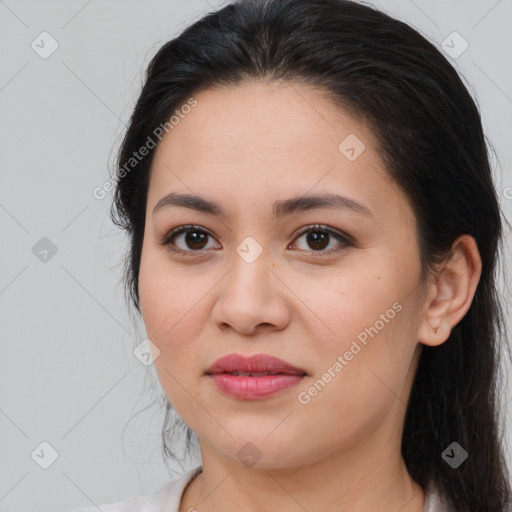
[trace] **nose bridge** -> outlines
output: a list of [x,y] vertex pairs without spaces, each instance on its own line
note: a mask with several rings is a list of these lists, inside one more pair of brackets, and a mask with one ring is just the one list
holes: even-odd
[[232,259],[233,268],[228,277],[229,284],[237,294],[244,296],[250,294],[255,299],[259,296],[264,295],[268,292],[270,270],[266,267],[269,263],[270,251],[267,249],[252,236],[247,236],[235,249]]
[[231,270],[226,276],[221,287],[213,313],[214,319],[219,325],[230,325],[237,330],[246,333],[250,333],[260,324],[270,324],[281,329],[286,323],[288,318],[287,307],[279,291],[279,282],[270,270],[271,256],[270,251],[266,250],[254,239],[245,239],[235,248],[231,263]]

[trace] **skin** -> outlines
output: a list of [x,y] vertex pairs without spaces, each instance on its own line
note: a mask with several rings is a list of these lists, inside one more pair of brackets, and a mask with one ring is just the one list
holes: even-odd
[[[148,197],[139,281],[140,305],[148,336],[160,352],[154,362],[161,385],[173,407],[199,437],[203,470],[186,488],[179,511],[324,511],[387,511],[420,512],[424,506],[424,490],[410,478],[399,450],[406,406],[422,346],[442,344],[470,307],[482,267],[474,239],[464,234],[453,245],[453,255],[424,283],[421,279],[415,215],[407,197],[389,180],[372,133],[366,126],[332,105],[320,91],[294,83],[269,84],[246,82],[235,87],[208,89],[194,96],[199,104],[160,141],[154,157]],[[308,374],[300,384],[261,401],[238,400],[220,392],[204,372],[217,358],[234,352],[245,355],[271,354],[305,370]],[[372,217],[346,209],[318,209],[298,212],[277,222],[272,216],[273,201],[325,191],[347,196],[369,207]],[[309,389],[348,349],[361,332],[373,325],[397,302],[402,307],[362,348],[306,405],[298,400],[298,394]],[[220,203],[226,211],[225,219],[177,205],[164,208],[153,215],[155,204],[169,192],[192,193]],[[211,234],[202,245],[187,245],[184,233],[174,242],[190,256],[175,253],[160,243],[171,229],[188,224],[196,224]],[[320,223],[351,238],[347,246],[331,235],[319,251],[298,229]],[[350,133],[365,143],[365,150],[352,162],[337,148]],[[248,235],[259,243],[263,251],[250,265],[235,250]],[[238,451],[250,441],[262,456],[251,468],[238,457]]]

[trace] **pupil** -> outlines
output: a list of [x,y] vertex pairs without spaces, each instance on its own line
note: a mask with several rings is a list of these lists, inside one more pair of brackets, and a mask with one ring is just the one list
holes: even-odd
[[[325,248],[328,244],[329,243],[321,243],[327,241],[329,235],[327,233],[319,231],[314,231],[309,233],[307,237],[307,241],[311,244],[313,249],[321,249]],[[320,242],[320,247],[315,247],[316,244],[317,246]],[[318,237],[318,233],[323,233],[319,236]],[[319,241],[319,238],[323,240]]]
[[[186,241],[187,245],[191,248],[200,249],[205,245],[201,245],[201,241],[205,241],[207,234],[196,231],[189,231],[186,235]],[[196,246],[199,242],[200,247],[196,247]],[[195,240],[194,237],[197,237]],[[198,237],[199,239],[198,241],[197,239]]]

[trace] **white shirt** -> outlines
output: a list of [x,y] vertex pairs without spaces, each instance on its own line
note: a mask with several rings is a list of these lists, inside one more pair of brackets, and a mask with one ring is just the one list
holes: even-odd
[[[179,512],[179,507],[182,495],[187,485],[195,476],[201,472],[202,466],[200,465],[186,473],[177,479],[166,484],[153,494],[146,496],[134,496],[124,501],[99,506],[103,512]],[[427,487],[425,494],[425,501],[424,512],[450,512],[450,509],[445,506],[439,496],[431,487]],[[98,512],[98,508],[95,506],[69,511],[72,512]]]

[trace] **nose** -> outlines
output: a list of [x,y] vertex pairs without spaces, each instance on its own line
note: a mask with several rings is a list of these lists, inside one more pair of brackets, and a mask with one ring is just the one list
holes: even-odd
[[221,330],[227,330],[232,329],[240,334],[251,335],[266,331],[282,330],[288,325],[290,318],[290,313],[287,301],[287,288],[268,265],[268,260],[262,253],[255,261],[249,263],[237,255],[234,258],[234,266],[224,279],[219,283],[218,296],[212,312],[212,319]]

